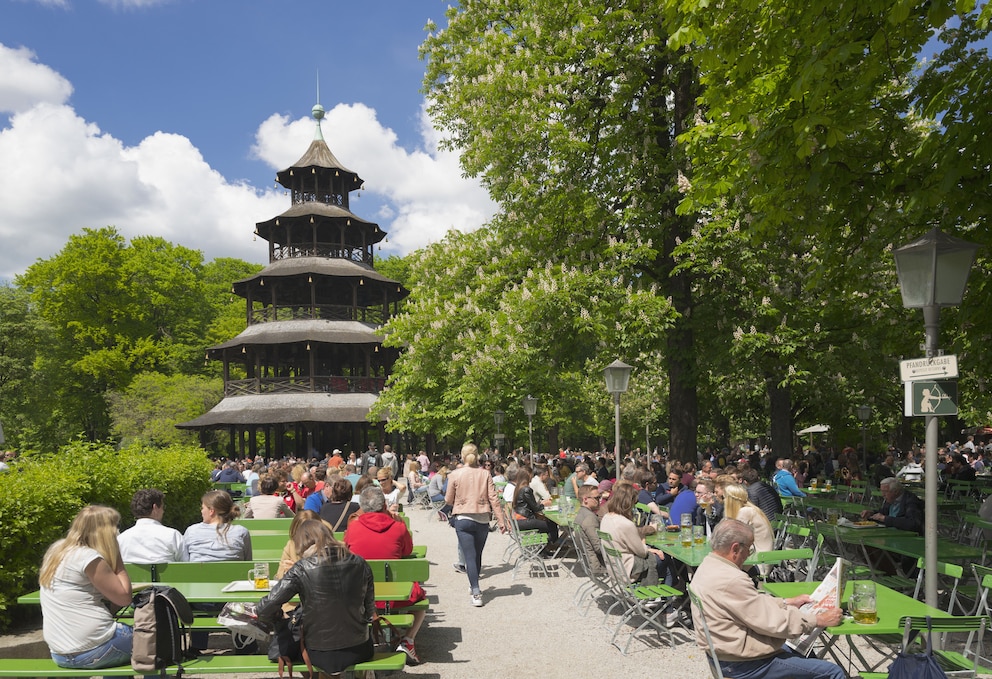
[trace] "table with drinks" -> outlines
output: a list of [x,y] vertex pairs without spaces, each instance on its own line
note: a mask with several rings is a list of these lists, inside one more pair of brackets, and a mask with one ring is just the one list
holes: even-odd
[[[823,639],[823,645],[817,650],[817,656],[822,658],[829,654],[833,661],[845,668],[851,676],[864,672],[873,671],[889,662],[898,650],[897,646],[880,643],[879,636],[890,635],[893,640],[897,638],[901,641],[903,630],[900,620],[906,616],[950,617],[949,613],[928,606],[923,602],[873,581],[847,581],[841,599],[841,606],[847,613],[838,626],[825,628],[830,637]],[[788,582],[784,583],[766,583],[762,586],[772,595],[782,598],[790,598],[805,594],[813,594],[819,582]],[[874,662],[868,660],[861,649],[855,643],[855,638],[866,640],[874,651],[881,654],[881,659]],[[837,640],[845,640],[845,647],[838,647]]]

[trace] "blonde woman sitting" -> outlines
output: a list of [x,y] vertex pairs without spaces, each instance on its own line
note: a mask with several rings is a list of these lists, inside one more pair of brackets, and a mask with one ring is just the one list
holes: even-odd
[[[750,526],[754,533],[754,547],[756,552],[772,551],[774,547],[774,532],[770,522],[764,512],[750,501],[745,487],[738,484],[727,484],[724,489],[724,517],[737,520]],[[763,564],[759,568],[764,576],[770,569],[771,565]]]

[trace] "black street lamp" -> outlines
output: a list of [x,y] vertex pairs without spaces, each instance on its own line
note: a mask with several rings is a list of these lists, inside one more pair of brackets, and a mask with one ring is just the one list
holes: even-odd
[[528,395],[522,399],[524,413],[528,419],[529,441],[531,462],[531,466],[535,467],[535,460],[533,442],[533,436],[532,421],[537,411],[537,405],[538,399]]
[[[893,251],[904,308],[923,308],[925,331],[925,350],[927,358],[933,358],[938,354],[939,324],[939,308],[960,305],[968,277],[979,245],[947,235],[935,228],[922,237]],[[925,461],[925,523],[924,527],[925,545],[925,600],[928,606],[937,607],[937,482],[938,416],[930,414],[926,416]]]
[[505,414],[503,410],[496,410],[494,413],[494,419],[496,431],[495,435],[496,443],[497,453],[502,446],[502,442],[504,438],[504,434],[502,434],[501,429],[504,422]]
[[620,424],[620,394],[627,392],[632,367],[618,359],[604,369],[604,374],[607,391],[614,396],[615,414],[615,459],[619,464],[621,435]]

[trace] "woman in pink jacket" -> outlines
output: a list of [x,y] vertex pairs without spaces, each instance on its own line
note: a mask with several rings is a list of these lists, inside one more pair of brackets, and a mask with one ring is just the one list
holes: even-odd
[[460,548],[464,554],[466,570],[470,583],[472,605],[478,607],[483,605],[479,579],[482,562],[482,554],[488,535],[491,515],[495,515],[501,532],[506,533],[508,529],[507,521],[501,507],[492,477],[487,470],[480,468],[477,446],[467,443],[461,450],[462,466],[449,474],[444,502],[452,507],[450,522],[455,529]]

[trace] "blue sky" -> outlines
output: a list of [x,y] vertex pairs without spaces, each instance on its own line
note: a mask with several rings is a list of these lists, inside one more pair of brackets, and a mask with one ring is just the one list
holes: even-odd
[[421,89],[425,63],[417,57],[429,18],[443,26],[446,2],[439,0],[384,0],[372,2],[211,0],[0,0],[0,279],[19,273],[37,259],[54,255],[72,232],[113,224],[126,236],[153,234],[203,251],[207,259],[226,255],[264,263],[266,243],[250,238],[255,224],[289,208],[288,198],[273,186],[274,172],[300,158],[313,136],[314,123],[309,117],[320,75],[320,100],[328,113],[323,125],[324,137],[341,162],[362,176],[368,189],[352,201],[352,211],[379,224],[390,233],[382,254],[403,254],[441,239],[449,229],[472,230],[487,221],[495,209],[478,182],[462,178],[455,156],[437,151],[437,136],[426,117]]

